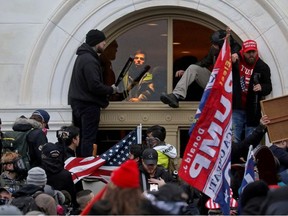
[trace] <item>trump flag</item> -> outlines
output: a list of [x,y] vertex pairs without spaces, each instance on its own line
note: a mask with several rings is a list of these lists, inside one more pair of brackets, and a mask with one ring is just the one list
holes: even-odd
[[189,141],[186,147],[182,161],[179,170],[179,176],[185,181],[194,187],[198,189],[207,195],[220,205],[223,215],[229,215],[230,209],[230,178],[229,174],[231,165],[231,154],[232,124],[232,67],[230,46],[227,41],[230,36],[227,35],[212,72],[195,117],[197,122],[190,127],[192,127]]
[[76,157],[72,157],[68,158],[65,162],[65,169],[69,171],[72,175],[73,182],[76,183],[80,180],[84,178],[84,177],[95,178],[99,179],[106,183],[110,181],[110,176],[113,170],[118,167],[125,161],[128,159],[130,145],[139,143],[142,141],[137,141],[142,139],[140,129],[142,132],[142,126],[132,131],[127,135],[120,141],[112,147],[102,154],[96,157],[93,156],[84,158]]

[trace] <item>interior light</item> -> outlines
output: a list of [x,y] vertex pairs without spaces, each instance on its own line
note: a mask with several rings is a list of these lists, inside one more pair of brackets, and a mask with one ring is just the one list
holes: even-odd
[[149,23],[146,25],[151,26],[157,26],[159,24],[155,23]]

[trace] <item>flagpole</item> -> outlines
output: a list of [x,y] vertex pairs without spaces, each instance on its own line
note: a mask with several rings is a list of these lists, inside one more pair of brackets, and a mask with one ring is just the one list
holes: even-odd
[[142,144],[142,124],[140,123],[141,124],[137,126],[137,144]]

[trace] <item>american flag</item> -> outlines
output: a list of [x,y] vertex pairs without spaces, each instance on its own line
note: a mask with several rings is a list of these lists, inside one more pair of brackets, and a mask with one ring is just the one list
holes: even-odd
[[112,147],[102,154],[96,157],[88,157],[84,158],[76,157],[72,157],[68,158],[65,162],[65,169],[69,171],[72,175],[74,183],[76,183],[85,177],[93,178],[97,178],[105,182],[109,182],[110,176],[113,170],[119,166],[128,159],[130,145],[134,144],[141,143],[141,132],[138,131],[143,129],[141,127],[137,127],[137,129],[133,130],[120,141]]

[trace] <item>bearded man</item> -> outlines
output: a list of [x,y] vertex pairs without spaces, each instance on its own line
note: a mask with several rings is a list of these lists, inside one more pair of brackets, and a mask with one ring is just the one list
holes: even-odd
[[238,54],[238,60],[234,62],[232,67],[233,79],[233,101],[232,106],[233,110],[232,115],[233,141],[237,144],[251,133],[260,122],[261,114],[260,100],[264,99],[264,97],[271,93],[272,90],[271,75],[269,66],[259,57],[256,41],[252,40],[243,41],[242,48]]
[[143,191],[158,190],[158,188],[162,186],[166,183],[169,182],[173,182],[174,179],[167,169],[160,165],[157,165],[158,159],[158,154],[156,150],[152,148],[148,148],[143,151],[142,156],[141,163],[139,167],[140,175],[140,182],[142,190]]
[[86,35],[86,43],[84,43],[76,50],[77,57],[75,61],[70,84],[68,96],[68,104],[71,105],[74,125],[80,129],[80,135],[81,139],[80,144],[81,152],[77,155],[84,157],[92,156],[93,148],[93,144],[96,144],[97,133],[100,119],[100,112],[102,108],[106,108],[109,104],[109,97],[119,91],[115,84],[111,86],[104,83],[103,70],[99,55],[103,53],[106,42],[106,38],[103,32],[96,29],[91,29]]

